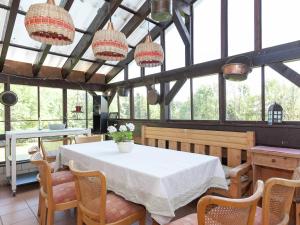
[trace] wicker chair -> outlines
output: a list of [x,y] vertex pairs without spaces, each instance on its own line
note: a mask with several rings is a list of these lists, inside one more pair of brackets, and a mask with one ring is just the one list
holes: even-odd
[[264,186],[263,182],[259,180],[256,185],[256,189],[255,193],[251,196],[247,198],[241,199],[233,199],[227,198],[208,195],[200,199],[197,206],[197,213],[192,214],[172,222],[168,225],[252,225],[255,217],[255,213],[257,204],[261,197],[263,193]]
[[97,171],[84,171],[76,164],[71,160],[69,166],[75,177],[76,191],[76,195],[78,200],[78,204],[77,225],[81,225],[85,224],[92,225],[102,225],[106,224],[123,225],[130,225],[138,221],[140,225],[145,225],[146,210],[141,206],[127,201],[121,197],[112,193],[107,193],[106,186],[106,178],[101,172]]
[[266,183],[265,188],[265,192],[264,192],[262,208],[258,207],[257,206],[257,210],[255,220],[255,225],[287,225],[289,221],[289,215],[291,206],[293,199],[295,188],[300,187],[300,180],[291,180],[279,178],[270,178]]
[[75,185],[72,174],[70,176],[66,176],[67,171],[64,171],[56,173],[51,173],[51,169],[47,161],[42,159],[41,154],[38,152],[31,157],[31,162],[38,167],[39,173],[38,179],[40,183],[39,210],[40,224],[44,225],[46,221],[46,225],[53,225],[54,221],[54,211],[63,211],[68,209],[77,208],[77,203],[75,191]]
[[83,136],[79,135],[81,136],[75,136],[75,142],[76,144],[87,143],[94,142],[98,142],[103,140],[103,136],[101,135],[85,136],[81,135]]

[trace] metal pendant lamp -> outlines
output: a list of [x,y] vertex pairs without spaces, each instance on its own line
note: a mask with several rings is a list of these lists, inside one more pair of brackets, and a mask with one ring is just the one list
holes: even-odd
[[134,55],[135,60],[138,66],[143,67],[154,67],[162,65],[162,64],[164,60],[164,53],[162,48],[159,44],[152,42],[152,38],[151,38],[150,34],[148,34],[144,43],[139,44],[136,48]]
[[123,33],[115,30],[111,21],[110,22],[109,20],[108,25],[106,30],[100,30],[95,33],[92,43],[92,46],[93,52],[96,58],[103,60],[112,61],[119,61],[124,60],[127,56],[128,50],[128,46],[127,42],[126,37]]
[[63,8],[56,5],[55,4],[54,0],[47,0],[47,3],[40,3],[31,5],[25,17],[25,26],[28,33],[31,38],[35,40],[46,44],[55,45],[68,45],[72,43],[74,39],[75,33],[75,28],[71,17],[68,11]]

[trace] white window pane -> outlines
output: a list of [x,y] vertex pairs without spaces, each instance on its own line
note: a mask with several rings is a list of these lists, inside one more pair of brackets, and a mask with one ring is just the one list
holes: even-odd
[[[68,103],[67,109],[68,113],[67,111],[68,120],[70,119],[73,120],[82,119],[86,119],[86,100],[85,102],[86,96],[86,92],[82,90],[67,90],[67,99],[68,97],[67,105]],[[75,111],[75,107],[78,106],[82,106],[82,112],[84,113],[76,113]],[[68,126],[69,126],[69,122],[68,121]]]
[[284,63],[285,65],[289,67],[295,71],[299,74],[300,74],[300,60],[295,60],[297,61],[292,61]]
[[7,10],[1,9],[0,10],[0,18],[2,18],[0,21],[0,37],[2,41],[4,37],[3,32],[5,32],[4,29],[5,19],[7,14]]
[[131,79],[136,78],[141,76],[141,67],[138,66],[134,60],[128,65],[128,79]]
[[9,4],[9,0],[0,0],[0,3],[8,6]]
[[148,31],[148,25],[150,32],[154,27],[155,25],[146,21],[143,21],[136,29],[127,39],[129,45],[135,46],[147,35]]
[[96,59],[93,52],[91,45],[87,50],[82,57],[82,58],[86,59],[95,60]]
[[96,73],[107,75],[107,73],[113,69],[113,67],[105,65],[104,65],[100,67]]
[[38,53],[38,52],[14,47],[9,47],[8,50],[6,59],[16,61],[24,62],[33,64],[35,60]]
[[[21,0],[20,2],[19,9],[23,11],[26,11],[27,12],[29,8],[32,4],[43,3],[47,2],[44,0]],[[58,5],[59,5],[60,1],[61,0],[55,0],[55,4]]]
[[74,70],[85,72],[89,69],[92,64],[91,62],[83,61],[84,60],[79,60],[75,67],[74,66]]
[[114,26],[115,30],[121,31],[121,30],[124,26],[133,16],[134,15],[129,12],[127,12],[127,11],[120,8],[118,8],[115,12],[112,17],[112,22]]
[[130,117],[130,92],[127,97],[123,97],[119,96],[119,100],[120,108],[119,107],[120,113],[120,118],[123,119],[129,119]]
[[43,120],[56,120],[61,121],[63,118],[63,110],[62,89],[56,88],[52,88],[40,87],[40,119]]
[[134,118],[137,119],[147,119],[147,91],[146,87],[136,87],[138,88],[134,88]]
[[[149,117],[150,119],[154,119],[159,120],[160,118],[160,105],[159,103],[155,105],[149,105]],[[155,84],[154,86],[156,91],[160,94],[160,84]]]
[[113,83],[121,81],[125,80],[124,79],[124,70],[120,71],[109,83]]
[[66,57],[56,56],[51,54],[47,54],[47,56],[43,64],[43,66],[48,66],[62,68],[62,67],[67,59]]
[[145,0],[123,0],[122,2],[122,6],[123,5],[129,8],[130,8],[135,11],[136,11],[147,1]]

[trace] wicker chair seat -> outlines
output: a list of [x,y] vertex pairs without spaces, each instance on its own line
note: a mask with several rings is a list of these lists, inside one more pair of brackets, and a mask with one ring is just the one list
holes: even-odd
[[[105,211],[106,217],[106,223],[113,223],[121,220],[137,212],[142,211],[145,209],[141,206],[136,204],[128,201],[117,195],[113,193],[108,193],[106,197],[106,213]],[[101,201],[99,197],[95,199],[86,203],[86,208],[95,213],[98,213],[100,210],[100,205]]]
[[61,184],[70,182],[74,181],[74,175],[70,172],[72,171],[61,171],[53,173],[51,175],[52,182],[52,186],[55,186]]
[[58,204],[70,202],[76,200],[75,182],[69,182],[67,183],[61,184],[54,186],[53,187],[53,200],[55,204]]

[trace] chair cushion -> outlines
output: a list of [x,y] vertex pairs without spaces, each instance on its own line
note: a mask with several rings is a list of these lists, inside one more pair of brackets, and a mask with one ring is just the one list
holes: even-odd
[[197,214],[195,213],[193,214],[191,214],[176,220],[168,224],[169,225],[198,225]]
[[69,183],[58,184],[60,185],[53,186],[53,199],[55,204],[65,203],[68,202],[76,200],[75,183],[73,182],[67,182]]
[[[119,196],[113,193],[108,193],[106,199],[106,223],[113,223],[117,221],[121,220],[139,211],[143,210],[145,209],[141,206],[126,200]],[[86,208],[87,208],[93,212],[98,213],[99,213],[100,209],[100,198],[97,198],[87,203]]]
[[70,172],[72,171],[60,171],[58,172],[52,173],[51,175],[52,181],[52,185],[55,186],[61,184],[70,182],[74,181],[74,177],[72,173]]
[[[241,183],[246,182],[250,179],[249,178],[247,175],[242,175],[241,178]],[[231,179],[230,178],[226,178],[227,185],[230,185],[231,183]]]
[[230,178],[230,170],[234,168],[230,167],[229,167],[225,165],[222,165],[225,175],[226,180],[227,179]]

